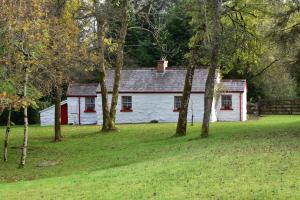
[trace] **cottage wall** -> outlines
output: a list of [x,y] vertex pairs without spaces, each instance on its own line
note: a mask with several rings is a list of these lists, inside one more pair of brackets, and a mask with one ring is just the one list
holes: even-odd
[[[174,112],[174,96],[179,96],[182,94],[129,94],[120,94],[120,97],[118,101],[116,121],[119,123],[145,123],[149,122],[153,120],[157,120],[160,122],[177,122],[179,112]],[[201,122],[203,118],[204,108],[204,94],[191,94],[189,106],[188,121],[190,122],[192,119],[192,114],[195,122]],[[121,112],[121,96],[132,96],[133,112]],[[96,102],[96,107],[97,113],[98,124],[102,124],[102,113],[101,94],[98,94]],[[215,109],[213,107],[212,121],[216,121]],[[109,100],[111,99],[111,95],[109,95]]]
[[[71,124],[79,124],[79,115],[80,117],[80,124],[86,125],[91,124],[96,124],[97,122],[97,116],[96,112],[85,112],[85,97],[68,97],[68,123]],[[79,106],[79,101],[80,103],[80,107]],[[80,109],[80,111],[79,112],[79,107]]]
[[[53,105],[41,111],[40,112],[40,125],[43,126],[49,126],[54,125],[55,121],[55,106]],[[62,105],[66,104],[68,102],[66,101],[62,101],[61,104]]]
[[[219,121],[240,121],[241,119],[241,105],[245,107],[245,104],[240,104],[240,102],[241,96],[240,98],[241,93],[225,93],[225,95],[232,95],[232,110],[222,110],[221,107],[221,96],[218,100],[217,107],[216,105],[217,119]],[[243,107],[242,109],[244,109]],[[243,96],[242,97],[243,99]]]
[[41,126],[47,126],[54,125],[54,115],[55,109],[53,105],[52,107],[50,107],[46,109],[41,112],[40,113],[40,122]]

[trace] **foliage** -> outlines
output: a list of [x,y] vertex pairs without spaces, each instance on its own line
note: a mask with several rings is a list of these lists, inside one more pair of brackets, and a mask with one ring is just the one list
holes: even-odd
[[[298,199],[300,190],[299,175],[300,150],[299,137],[299,116],[268,116],[255,121],[227,123],[214,123],[211,127],[211,137],[204,141],[198,138],[199,126],[188,126],[188,136],[183,138],[173,138],[175,124],[154,124],[120,125],[121,134],[99,134],[97,126],[63,126],[65,138],[63,143],[53,143],[49,141],[52,136],[52,127],[31,126],[30,144],[28,164],[25,170],[18,170],[16,161],[18,148],[12,148],[10,154],[11,158],[6,164],[0,163],[0,199],[19,199],[30,196],[31,199],[80,199],[84,198],[91,199],[100,197],[104,199],[207,199],[211,198],[228,199],[247,199],[251,198],[280,199]],[[18,147],[22,131],[20,127],[12,127],[11,147]],[[42,167],[36,166],[45,161],[59,162],[56,166]]]
[[261,96],[268,99],[279,99],[283,97],[288,98],[294,98],[297,96],[296,91],[297,84],[295,80],[291,77],[291,75],[287,69],[281,65],[277,65],[272,68],[272,70],[267,70],[255,83],[257,88],[261,88],[262,91],[264,96]]

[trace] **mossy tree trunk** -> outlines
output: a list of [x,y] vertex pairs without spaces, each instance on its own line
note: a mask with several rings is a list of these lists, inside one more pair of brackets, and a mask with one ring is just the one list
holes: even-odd
[[116,65],[114,77],[114,81],[112,98],[110,112],[110,117],[109,126],[110,130],[116,130],[115,122],[116,120],[116,108],[118,103],[119,91],[120,84],[121,78],[121,72],[123,67],[124,61],[124,48],[128,25],[128,12],[127,14],[128,8],[128,0],[123,0],[122,3],[122,11],[121,20],[122,20],[120,32],[118,42],[117,56],[116,61]]
[[204,113],[202,126],[201,137],[205,138],[208,137],[209,133],[209,125],[211,114],[212,106],[214,95],[215,81],[215,77],[218,66],[218,57],[220,42],[220,30],[221,32],[220,26],[221,8],[222,0],[215,0],[211,2],[213,10],[214,15],[213,16],[213,21],[212,40],[211,51],[210,66],[206,82],[205,94],[204,103]]
[[108,101],[108,94],[106,80],[105,58],[104,55],[104,48],[105,28],[105,24],[103,23],[98,23],[97,32],[98,41],[99,49],[99,53],[98,51],[99,57],[99,62],[100,76],[99,80],[100,80],[101,93],[102,101],[102,114],[103,120],[102,127],[102,131],[106,132],[110,130],[109,121],[110,123],[110,115]]
[[185,78],[185,82],[183,94],[181,102],[181,108],[179,114],[177,125],[176,132],[175,136],[184,136],[186,135],[187,125],[187,119],[189,103],[192,87],[193,79],[195,70],[195,66],[194,57],[195,55],[193,51],[192,53],[192,57],[191,62],[187,70],[186,76]]
[[60,141],[61,141],[62,137],[61,128],[61,92],[62,94],[60,86],[57,85],[55,89],[55,125],[54,127],[55,131],[55,135],[54,140],[55,142]]
[[7,123],[6,128],[4,139],[4,161],[6,162],[8,159],[8,143],[10,131],[11,125],[11,108],[12,110],[11,106],[9,106],[8,111]]

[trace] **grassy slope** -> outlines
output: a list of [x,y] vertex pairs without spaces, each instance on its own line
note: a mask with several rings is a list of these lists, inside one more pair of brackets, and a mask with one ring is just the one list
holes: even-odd
[[[30,148],[28,158],[28,166],[24,169],[17,169],[20,149],[10,149],[8,163],[0,162],[0,199],[205,199],[275,199],[300,199],[300,116],[277,116],[263,118],[258,121],[251,121],[244,123],[214,123],[211,130],[212,134],[209,139],[198,139],[200,126],[189,127],[189,133],[187,137],[179,138],[172,137],[176,124],[120,125],[121,132],[107,135],[96,132],[99,128],[95,126],[89,126],[79,127],[67,126],[63,128],[65,137],[63,143],[50,143],[52,136],[52,128],[30,127]],[[16,147],[21,144],[22,130],[19,126],[12,129],[10,146]],[[44,168],[40,168],[35,165],[46,160],[60,161],[58,165]]]

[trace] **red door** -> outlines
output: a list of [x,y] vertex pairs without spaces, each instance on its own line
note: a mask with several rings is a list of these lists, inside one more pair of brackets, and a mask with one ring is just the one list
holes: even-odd
[[61,124],[65,125],[68,124],[68,109],[67,102],[65,105],[64,103],[61,107]]

